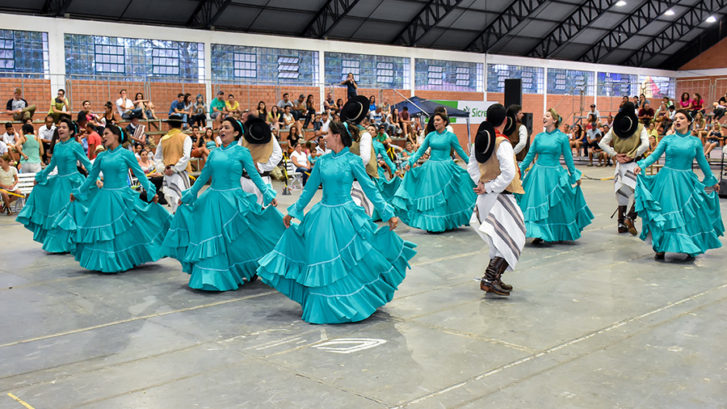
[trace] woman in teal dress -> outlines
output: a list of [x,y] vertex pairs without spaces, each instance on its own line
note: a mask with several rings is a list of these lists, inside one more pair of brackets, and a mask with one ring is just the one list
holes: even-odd
[[[523,179],[524,194],[520,196],[518,202],[524,214],[526,237],[536,238],[533,243],[565,241],[571,241],[579,238],[583,229],[592,222],[593,216],[585,201],[580,185],[581,173],[574,166],[568,137],[558,129],[561,119],[554,109],[549,109],[544,116],[543,123],[546,131],[536,135],[527,155],[520,165],[520,171],[522,176],[537,154],[538,158],[532,168]],[[567,171],[560,164],[560,156],[564,157]]]
[[[283,216],[275,207],[262,208],[257,202],[256,195],[243,191],[240,181],[244,169],[262,193],[264,202],[276,206],[275,191],[262,181],[249,150],[237,143],[243,132],[242,123],[232,118],[225,118],[220,127],[221,147],[212,151],[200,175],[191,188],[183,192],[181,200],[182,205],[175,214],[164,242],[169,254],[182,263],[183,270],[190,274],[189,288],[208,291],[224,291],[233,290],[255,279],[259,259],[271,251],[284,231]],[[197,198],[198,193],[211,178],[211,186]],[[269,134],[269,125],[264,124]],[[264,128],[256,127],[257,132]]]
[[[402,179],[396,175],[397,167],[390,159],[383,144],[377,140],[373,140],[373,154],[382,159],[378,159],[378,178],[374,179],[376,186],[384,200],[389,204],[391,204],[394,196],[400,185],[401,185]],[[382,162],[388,166],[392,174],[391,179],[387,179],[386,174]],[[371,217],[375,221],[381,220],[381,216],[375,209]]]
[[[91,164],[82,147],[75,139],[77,132],[77,125],[67,118],[62,118],[58,124],[58,141],[54,147],[50,164],[43,170],[35,174],[35,186],[27,202],[17,217],[17,221],[21,223],[29,230],[33,232],[33,240],[42,244],[44,250],[51,253],[66,253],[72,250],[70,238],[71,231],[60,228],[57,224],[57,220],[63,209],[69,202],[70,193],[84,182],[85,178],[78,170],[77,161],[87,170],[91,169]],[[57,168],[57,174],[49,176],[52,171]]]
[[[404,241],[392,231],[399,223],[390,206],[384,201],[366,172],[360,157],[349,152],[349,148],[358,131],[355,125],[331,122],[326,140],[327,147],[333,151],[319,159],[298,201],[289,207],[284,222],[287,229],[273,250],[260,260],[258,274],[261,280],[303,306],[302,319],[310,323],[329,324],[361,321],[373,314],[377,308],[389,302],[405,276],[408,260],[415,255],[414,244]],[[351,188],[354,177],[358,180],[364,192],[390,226],[377,227],[362,209],[351,200]],[[303,211],[322,183],[322,201],[317,204],[304,216]],[[299,219],[303,223],[291,225],[292,217]]]
[[[691,117],[687,110],[677,110],[674,121],[674,134],[668,135],[661,140],[652,154],[637,163],[638,167],[634,171],[638,178],[635,194],[636,210],[642,221],[641,239],[646,241],[650,239],[657,260],[664,260],[666,252],[685,253],[689,259],[710,249],[722,247],[718,237],[724,235],[724,226],[722,221],[718,194],[719,183],[712,173],[704,154],[701,141],[690,134]],[[650,166],[665,153],[666,157],[663,168],[654,176],[641,175],[641,170]],[[702,183],[692,170],[692,164],[695,158],[704,176]],[[713,186],[715,191],[708,194],[704,191],[707,186]]]
[[441,111],[435,113],[430,120],[434,123],[435,131],[429,133],[419,149],[404,165],[407,170],[431,147],[430,158],[422,166],[412,168],[406,174],[392,201],[396,213],[407,225],[431,232],[441,232],[454,229],[463,225],[468,225],[473,212],[476,196],[473,190],[475,186],[466,170],[455,164],[450,155],[452,148],[467,163],[469,157],[460,145],[455,134],[446,130],[449,121],[447,115]]
[[[120,145],[127,140],[127,134],[117,125],[108,125],[104,130],[102,138],[106,150],[98,155],[85,182],[71,193],[71,201],[58,223],[64,229],[76,232],[70,236],[75,245],[74,256],[81,266],[89,270],[111,273],[123,272],[144,263],[157,260],[165,255],[161,245],[168,229],[171,217],[167,210],[156,202],[156,189],[143,172],[134,154]],[[128,178],[129,169],[136,176],[149,197],[153,197],[154,202],[146,203],[140,199],[139,194],[129,187]],[[88,195],[95,186],[95,181],[103,171],[103,186],[90,201]],[[88,206],[81,206],[76,199],[87,201]]]

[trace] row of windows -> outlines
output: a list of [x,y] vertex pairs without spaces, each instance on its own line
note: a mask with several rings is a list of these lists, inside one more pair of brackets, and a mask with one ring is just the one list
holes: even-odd
[[[92,78],[96,75],[118,75],[124,78],[166,79],[170,77],[195,82],[204,80],[204,44],[198,43],[66,34],[64,40],[66,59],[66,73],[71,76]],[[561,69],[547,69],[547,85],[545,68],[502,64],[487,64],[487,92],[503,92],[505,78],[521,78],[523,93],[542,94],[547,89],[548,94],[615,96],[645,94],[655,97],[675,95],[675,82],[674,78],[598,72]],[[319,84],[319,52],[213,44],[212,49],[212,80],[259,84],[286,83],[315,86]],[[337,85],[352,72],[360,87],[377,88],[385,87],[403,89],[409,86],[410,58],[324,52],[325,79],[326,85]],[[48,75],[48,46],[47,33],[23,31],[0,30],[0,72],[15,74],[22,73],[39,76]],[[484,91],[483,76],[484,64],[476,63],[422,59],[415,59],[415,88],[425,90]]]

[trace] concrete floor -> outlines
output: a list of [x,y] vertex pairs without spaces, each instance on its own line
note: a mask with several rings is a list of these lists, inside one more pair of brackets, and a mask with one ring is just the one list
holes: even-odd
[[[708,252],[692,263],[654,262],[651,247],[630,235],[617,235],[611,214],[615,206],[611,181],[584,180],[583,187],[595,219],[578,242],[525,248],[518,270],[505,277],[516,288],[508,299],[485,296],[475,283],[488,259],[485,244],[468,227],[436,236],[401,225],[399,234],[420,246],[412,268],[393,301],[362,323],[332,326],[310,325],[300,320],[300,306],[259,282],[233,292],[217,294],[191,291],[177,262],[168,258],[119,275],[102,275],[82,270],[69,255],[46,255],[25,229],[9,217],[0,216],[3,243],[0,252],[0,408],[117,408],[434,408],[727,408],[727,252],[724,248]],[[592,178],[610,177],[613,168],[580,168]],[[300,194],[280,197],[282,210]],[[727,201],[722,200],[722,212],[727,215]]]

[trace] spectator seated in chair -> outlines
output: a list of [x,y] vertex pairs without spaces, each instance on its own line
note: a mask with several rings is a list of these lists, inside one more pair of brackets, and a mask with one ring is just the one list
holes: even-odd
[[14,97],[7,101],[6,108],[8,114],[12,115],[13,120],[19,121],[32,118],[36,110],[36,105],[29,105],[27,101],[22,98],[22,91],[19,87],[14,90]]
[[6,154],[0,157],[0,190],[0,196],[2,199],[2,208],[1,212],[5,212],[8,215],[12,215],[10,208],[10,204],[22,196],[21,190],[17,189],[18,179],[18,173],[16,168],[11,165],[11,157]]

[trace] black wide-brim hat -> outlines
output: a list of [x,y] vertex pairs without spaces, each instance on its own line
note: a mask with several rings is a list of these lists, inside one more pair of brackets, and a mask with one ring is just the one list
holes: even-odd
[[242,138],[241,145],[249,149],[255,163],[264,163],[268,161],[274,149],[274,144],[270,127],[263,119],[250,115],[244,125],[245,130]]
[[496,132],[494,126],[490,123],[484,120],[479,126],[476,134],[474,147],[476,160],[480,163],[485,163],[492,155],[494,151],[496,142]]
[[342,121],[348,121],[357,124],[361,122],[368,114],[369,111],[370,101],[367,97],[358,95],[349,99],[343,106],[339,115]]
[[614,119],[612,128],[614,133],[620,138],[626,138],[631,137],[638,128],[639,122],[635,112],[635,107],[633,103],[627,101],[621,108]]
[[505,126],[503,130],[503,134],[506,135],[511,135],[517,128],[517,121],[514,115],[508,112],[505,122]]
[[170,123],[170,125],[174,126],[175,124],[179,126],[183,123],[183,116],[179,114],[175,113],[174,113],[170,115],[169,114],[168,119],[164,120],[164,122],[166,122]]

